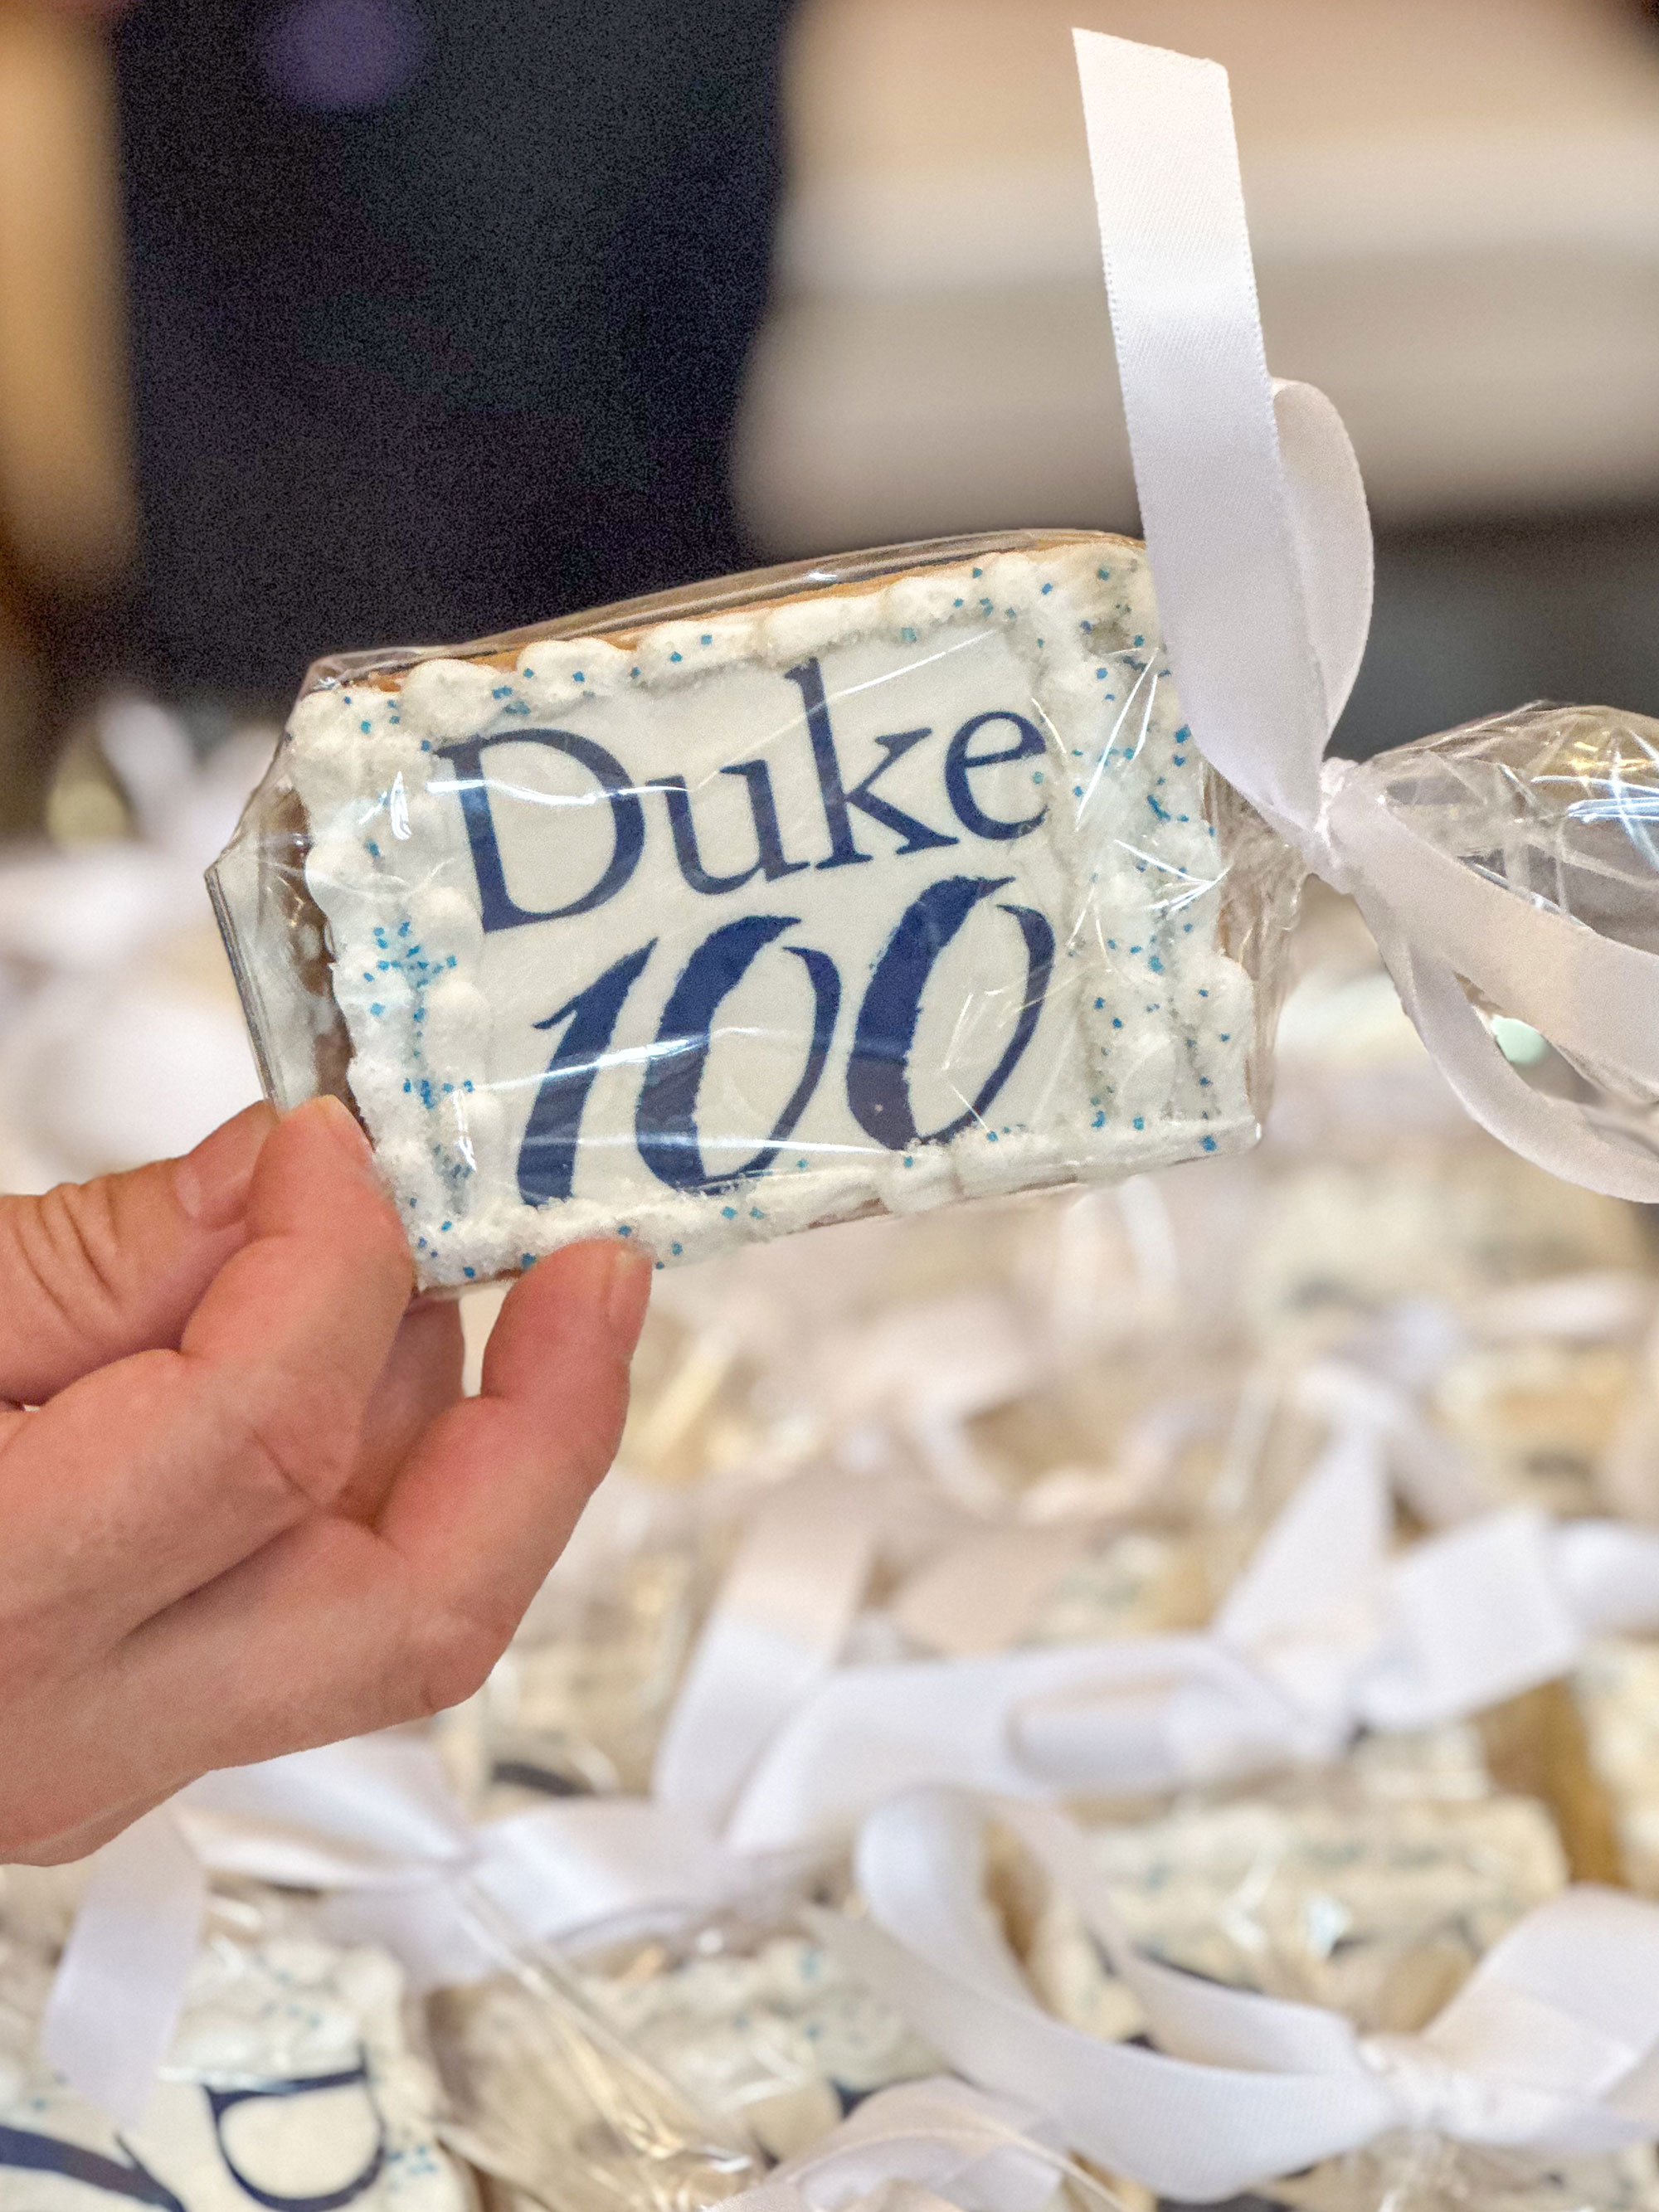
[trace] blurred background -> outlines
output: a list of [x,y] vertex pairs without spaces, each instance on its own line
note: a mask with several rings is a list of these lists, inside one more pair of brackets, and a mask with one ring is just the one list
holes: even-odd
[[[228,830],[311,658],[347,647],[460,639],[753,562],[1008,524],[1136,525],[1097,256],[1068,31],[1073,21],[1218,58],[1231,70],[1271,363],[1330,392],[1358,443],[1379,529],[1379,595],[1370,650],[1337,744],[1361,753],[1538,696],[1659,708],[1659,18],[1642,0],[0,0],[0,1050],[42,1126],[109,1114],[83,1145],[12,1141],[12,1182],[195,1133],[252,1083],[196,878]],[[119,975],[95,1026],[132,1035],[112,1082],[45,1079],[78,1051],[94,978]],[[133,1105],[164,1034],[197,1073],[149,1120]]]

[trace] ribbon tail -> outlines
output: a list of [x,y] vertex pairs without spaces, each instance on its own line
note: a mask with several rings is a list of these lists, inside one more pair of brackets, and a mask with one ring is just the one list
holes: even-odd
[[1604,1134],[1583,1105],[1537,1092],[1510,1067],[1446,959],[1428,955],[1404,938],[1384,905],[1361,885],[1355,893],[1410,1018],[1444,1078],[1470,1116],[1511,1151],[1553,1175],[1606,1195],[1640,1203],[1659,1203],[1659,1159]]
[[129,2128],[141,2124],[160,2066],[171,2044],[201,1938],[207,1895],[205,1875],[167,1808],[150,1812],[99,1852],[81,1908],[64,1948],[40,2033],[42,2055],[75,2090]]

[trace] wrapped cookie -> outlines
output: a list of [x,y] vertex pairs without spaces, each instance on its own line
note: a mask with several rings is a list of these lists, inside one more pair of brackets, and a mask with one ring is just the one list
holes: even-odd
[[21,1938],[0,1933],[0,2206],[13,2212],[73,2212],[93,2190],[179,2212],[241,2212],[245,2207],[353,2206],[368,2212],[472,2212],[477,2198],[465,2168],[443,2144],[444,2104],[432,2066],[414,2045],[404,1976],[392,1956],[371,1945],[341,1947],[283,1923],[286,1915],[259,1903],[223,1896],[191,1975],[171,2046],[139,2124],[124,2124],[67,2086],[40,2058],[36,2040],[52,1976],[49,1952]]
[[665,1262],[865,1212],[1107,1176],[1252,1140],[1282,932],[1300,869],[1205,767],[1169,684],[1142,549],[1123,539],[1059,532],[899,550],[739,579],[441,654],[388,654],[315,668],[271,770],[213,882],[272,1097],[289,1104],[325,1086],[351,1100],[371,1133],[427,1284],[483,1281],[586,1234],[636,1234]]
[[[1474,1827],[1504,1804],[1436,1812],[1446,1844],[1385,1824],[1334,1851],[1311,1837],[1306,1856],[1241,1857],[1231,1888],[1216,1884],[1211,1935],[1183,1911],[1183,1859],[1161,1850],[1127,1887],[1142,1940],[1089,1837],[1057,1814],[929,1790],[893,1802],[866,1826],[856,1863],[869,1917],[819,1916],[824,1940],[977,2084],[1039,2099],[1071,2148],[1171,2207],[1233,2198],[1336,2212],[1444,2212],[1453,2205],[1641,2207],[1653,2202],[1659,2110],[1650,2085],[1659,2029],[1651,1970],[1659,1955],[1659,1911],[1612,1890],[1553,1889],[1561,1865],[1536,1821]],[[1007,1916],[988,1910],[992,1820],[1003,1821],[1075,1911],[1087,1936],[1080,1980],[1106,1966],[1133,2002],[1075,2024],[1057,2014],[1019,1966]],[[1146,1939],[1162,1923],[1172,1950],[1194,1948],[1233,1976],[1219,1980],[1163,1957]],[[1288,1960],[1285,1934],[1293,1936],[1293,1980],[1321,1997],[1268,1993]],[[1287,1890],[1265,1914],[1256,1908],[1288,1873]],[[1342,1957],[1345,1922],[1355,1930],[1356,1958]]]
[[786,1900],[737,1916],[687,1919],[674,1933],[581,1954],[575,1963],[520,1953],[501,1972],[436,2001],[438,2042],[465,2117],[465,2139],[479,2165],[532,2195],[601,2203],[606,2195],[643,2208],[713,2202],[751,2184],[771,2162],[807,2151],[873,2092],[936,2074],[939,2062],[891,2008],[862,1987],[812,1936]]

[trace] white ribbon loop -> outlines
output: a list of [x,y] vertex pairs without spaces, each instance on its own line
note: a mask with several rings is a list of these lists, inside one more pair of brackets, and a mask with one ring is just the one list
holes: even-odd
[[1371,539],[1357,462],[1335,409],[1310,386],[1273,385],[1267,368],[1225,74],[1217,64],[1079,30],[1075,40],[1107,286],[1142,520],[1169,658],[1188,719],[1204,756],[1337,888],[1354,892],[1417,1028],[1468,1111],[1513,1149],[1555,1173],[1620,1198],[1659,1201],[1659,1162],[1577,1104],[1535,1092],[1504,1062],[1458,979],[1465,978],[1583,1064],[1614,1073],[1639,1095],[1659,1096],[1659,959],[1542,908],[1435,850],[1342,763],[1320,763],[1360,661],[1372,603]]
[[[1341,2014],[1189,1977],[1137,1954],[1112,1909],[1081,1833],[1054,1812],[933,1790],[894,1801],[865,1824],[856,1864],[870,1923],[816,1916],[822,1936],[972,2081],[1013,2094],[1044,2098],[1070,2145],[1166,2196],[1207,2201],[1358,2147],[1393,2127],[1431,2128],[1460,2142],[1563,2152],[1604,2152],[1659,2136],[1659,2095],[1651,2060],[1659,2043],[1659,1909],[1611,1891],[1571,1890],[1529,1915],[1493,1948],[1451,2003],[1420,2034],[1361,2037]],[[1010,1824],[1066,1894],[1146,2011],[1155,2050],[1104,2043],[1054,2021],[1036,2005],[984,1899],[984,1829],[993,1813]]]
[[731,2201],[728,2212],[846,2212],[867,2203],[874,2212],[896,2212],[894,2191],[904,2212],[921,2212],[924,2205],[954,2206],[961,2212],[1035,2212],[1051,2201],[1061,2178],[1084,2180],[1046,2138],[1046,2127],[1033,2110],[1012,2100],[987,2094],[951,2079],[912,2082],[873,2094],[820,2142],[779,2166],[761,2187]]

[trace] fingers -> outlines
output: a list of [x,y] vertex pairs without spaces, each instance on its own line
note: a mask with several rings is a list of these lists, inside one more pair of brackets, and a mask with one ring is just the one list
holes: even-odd
[[352,1519],[374,1522],[393,1480],[429,1425],[460,1399],[465,1353],[459,1306],[452,1301],[419,1302],[406,1312],[367,1410],[356,1466],[332,1510]]
[[408,1300],[410,1269],[404,1238],[360,1132],[338,1102],[322,1098],[286,1118],[264,1144],[246,1202],[247,1241],[224,1265],[183,1329],[179,1352],[143,1352],[84,1377],[0,1437],[0,1522],[8,1534],[0,1560],[0,1670],[27,1668],[60,1639],[70,1611],[87,1649],[102,1634],[112,1638],[225,1571],[346,1487],[356,1463],[365,1412],[385,1369]]
[[484,1677],[553,1562],[615,1450],[625,1411],[628,1364],[649,1294],[650,1261],[623,1246],[579,1246],[540,1263],[508,1297],[486,1358],[483,1394],[441,1414],[392,1487],[375,1529],[334,1515],[313,1516],[128,1635],[100,1674],[99,1689],[31,1723],[21,1711],[7,1731],[6,1761],[21,1776],[48,1768],[56,1778],[34,1820],[48,1837],[218,1765],[240,1764],[394,1723],[459,1701]]
[[[454,1407],[435,1424],[389,1496],[379,1528],[423,1598],[416,1628],[438,1676],[453,1668],[482,1680],[565,1544],[586,1500],[614,1458],[627,1408],[629,1365],[643,1321],[652,1273],[649,1257],[620,1243],[574,1246],[539,1262],[509,1293],[486,1349],[481,1395]],[[440,1680],[429,1698],[440,1709],[471,1692],[472,1680],[450,1695]]]
[[41,1198],[0,1197],[0,1399],[40,1402],[95,1368],[142,1349],[176,1346],[187,1317],[219,1268],[246,1238],[243,1214],[256,1162],[276,1119],[268,1106],[249,1107],[184,1158],[81,1185],[62,1185]]

